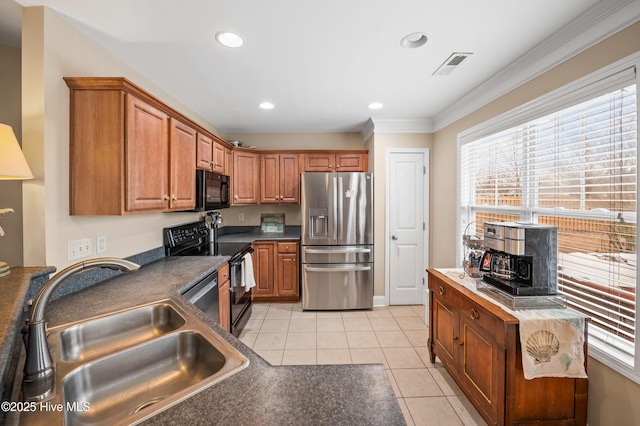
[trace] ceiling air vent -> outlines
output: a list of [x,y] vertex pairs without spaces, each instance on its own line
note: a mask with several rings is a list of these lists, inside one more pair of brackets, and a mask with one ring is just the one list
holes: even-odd
[[449,74],[463,62],[463,61],[474,53],[468,53],[454,52],[451,56],[446,59],[443,63],[432,75],[435,76],[445,76]]

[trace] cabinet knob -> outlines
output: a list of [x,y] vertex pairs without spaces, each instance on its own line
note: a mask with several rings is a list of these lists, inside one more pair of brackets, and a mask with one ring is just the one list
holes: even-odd
[[473,307],[470,311],[470,316],[471,314],[472,319],[476,320],[479,319],[479,312],[474,308]]
[[438,293],[442,296],[444,296],[446,294],[446,290],[443,286],[439,286],[438,291]]
[[172,201],[177,201],[178,199],[176,195],[172,194],[172,198],[171,196]]
[[169,201],[170,199],[169,195],[164,195],[164,199],[165,201]]
[[328,168],[330,169],[334,166],[331,165],[329,165]]
[[336,168],[340,168],[340,165],[336,165]]

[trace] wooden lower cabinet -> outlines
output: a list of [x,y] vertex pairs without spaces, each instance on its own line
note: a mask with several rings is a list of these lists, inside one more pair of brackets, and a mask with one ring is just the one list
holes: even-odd
[[229,267],[228,263],[226,263],[218,269],[219,309],[219,323],[221,327],[230,332],[231,313],[230,296],[230,284]]
[[281,301],[299,301],[299,272],[298,241],[258,241],[253,244],[254,253],[252,254],[256,284],[252,291],[253,295],[253,300],[257,302],[262,301],[268,302]]
[[525,381],[522,366],[522,354],[519,341],[518,320],[503,309],[437,271],[429,268],[429,350],[431,363],[438,357],[446,369],[487,422],[493,425],[586,425],[588,379],[558,378],[539,378]]

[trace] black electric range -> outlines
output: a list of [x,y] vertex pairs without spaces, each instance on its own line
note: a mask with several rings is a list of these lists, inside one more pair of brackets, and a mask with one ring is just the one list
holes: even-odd
[[230,300],[231,298],[230,321],[232,334],[238,336],[246,324],[251,314],[252,291],[244,287],[244,266],[245,256],[254,251],[250,243],[218,243],[211,237],[209,229],[203,221],[199,221],[162,229],[166,256],[229,256]]

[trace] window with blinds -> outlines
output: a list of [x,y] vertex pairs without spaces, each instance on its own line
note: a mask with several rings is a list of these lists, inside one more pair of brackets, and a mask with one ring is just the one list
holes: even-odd
[[474,220],[476,234],[481,235],[483,221],[520,221],[549,224],[558,227],[558,290],[566,299],[568,306],[590,316],[589,343],[635,370],[637,331],[636,324],[637,242],[637,173],[638,103],[634,68],[583,88],[568,103],[555,99],[548,105],[538,105],[534,117],[505,129],[491,132],[497,125],[488,126],[480,132],[470,133],[459,139],[459,188],[460,228]]

